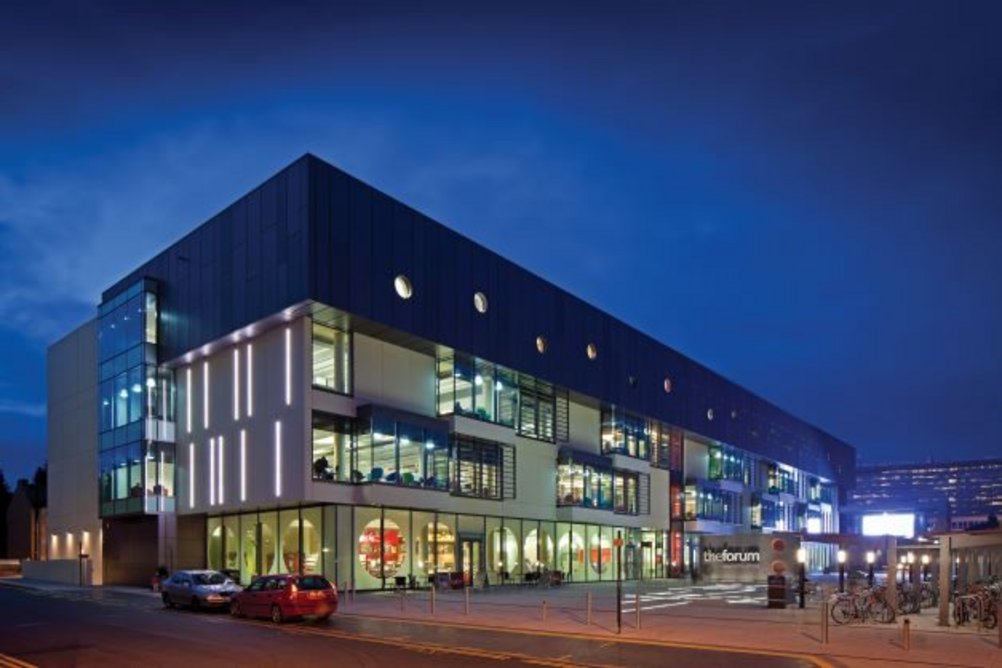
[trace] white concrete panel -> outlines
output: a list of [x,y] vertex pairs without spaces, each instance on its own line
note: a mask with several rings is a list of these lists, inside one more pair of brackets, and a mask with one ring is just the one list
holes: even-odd
[[575,449],[597,454],[601,453],[601,416],[599,410],[571,401],[569,403],[570,435],[569,442]]
[[375,403],[429,416],[435,416],[435,361],[433,357],[425,355],[363,335],[354,333],[353,341],[356,404]]

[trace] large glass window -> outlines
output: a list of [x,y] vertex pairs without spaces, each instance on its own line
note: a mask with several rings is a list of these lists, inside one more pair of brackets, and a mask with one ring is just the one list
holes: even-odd
[[347,394],[351,392],[351,342],[350,333],[315,322],[312,328],[312,384],[319,388]]
[[514,475],[514,470],[505,470],[503,445],[496,443],[461,437],[456,437],[453,447],[455,465],[452,492],[457,495],[496,499],[503,499],[503,477]]
[[638,480],[638,474],[626,471],[615,471],[614,478],[615,511],[620,513],[633,514],[638,514],[639,489]]
[[601,440],[603,453],[610,454],[622,454],[646,460],[651,460],[651,442],[656,443],[662,427],[659,423],[647,420],[631,413],[623,411],[615,407],[603,409],[601,416]]
[[392,413],[385,414],[376,410],[355,420],[355,435],[353,447],[346,436],[341,440],[351,452],[351,472],[335,479],[357,483],[367,482],[439,489],[449,489],[449,445],[446,427],[428,423],[419,424],[422,420],[414,416],[414,421],[398,418]]
[[314,411],[312,421],[312,435],[313,457],[312,473],[315,480],[334,481],[347,481],[350,469],[351,419]]

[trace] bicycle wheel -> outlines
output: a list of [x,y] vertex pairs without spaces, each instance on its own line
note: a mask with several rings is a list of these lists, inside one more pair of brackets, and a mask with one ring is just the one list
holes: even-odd
[[894,622],[896,614],[890,605],[888,605],[886,601],[877,601],[872,604],[870,610],[870,616],[877,621],[881,623],[888,624]]
[[839,625],[848,623],[853,617],[850,602],[842,601],[838,601],[832,608],[830,613],[833,621]]

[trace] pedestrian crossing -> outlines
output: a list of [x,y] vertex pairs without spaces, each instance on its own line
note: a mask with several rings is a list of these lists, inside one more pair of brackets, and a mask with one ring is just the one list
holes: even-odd
[[[760,584],[718,584],[699,586],[675,587],[661,591],[650,591],[639,594],[641,611],[661,610],[686,606],[701,603],[713,603],[731,605],[762,606],[765,601],[766,587]],[[624,607],[623,613],[636,611],[636,598],[631,596],[626,599],[628,607]]]

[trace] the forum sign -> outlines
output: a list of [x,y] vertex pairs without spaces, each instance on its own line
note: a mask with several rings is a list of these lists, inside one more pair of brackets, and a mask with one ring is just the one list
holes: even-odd
[[749,547],[735,550],[725,547],[719,549],[715,548],[707,547],[702,550],[702,560],[704,563],[741,564],[747,564],[751,563],[758,564],[761,560],[761,554],[758,547]]
[[800,543],[800,535],[785,533],[715,535],[703,534],[698,537],[698,550],[694,556],[699,561],[700,577],[706,582],[721,582],[764,583],[769,575],[791,575],[796,567],[795,555]]

